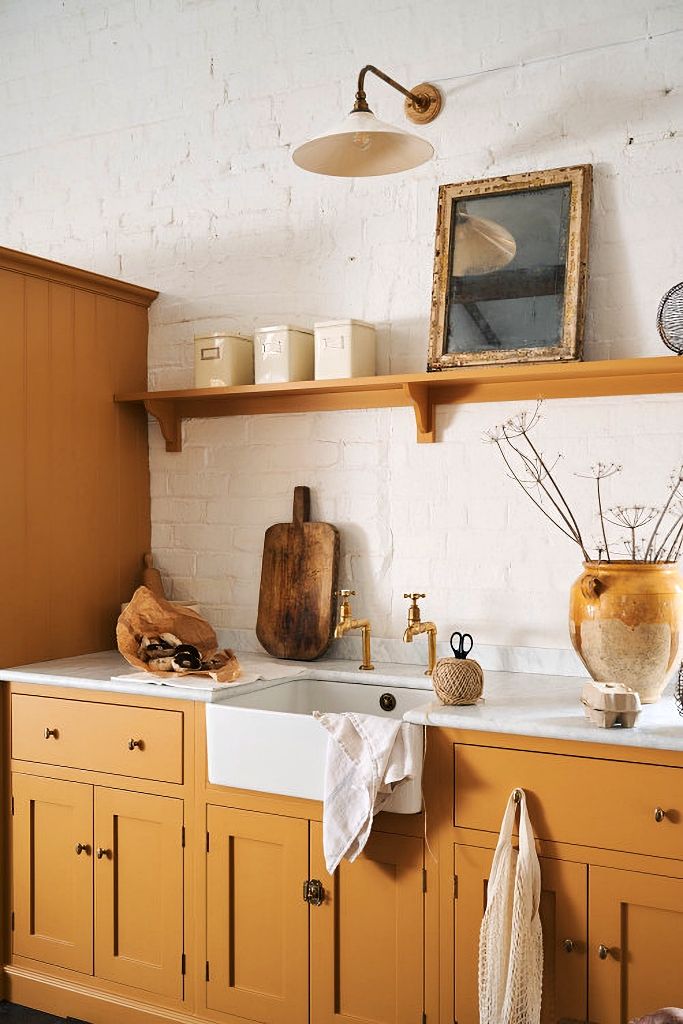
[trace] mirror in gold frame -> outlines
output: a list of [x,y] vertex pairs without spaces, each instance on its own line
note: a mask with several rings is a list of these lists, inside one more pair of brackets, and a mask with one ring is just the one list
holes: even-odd
[[428,364],[430,371],[472,364],[579,360],[582,354],[592,169],[591,164],[439,186]]

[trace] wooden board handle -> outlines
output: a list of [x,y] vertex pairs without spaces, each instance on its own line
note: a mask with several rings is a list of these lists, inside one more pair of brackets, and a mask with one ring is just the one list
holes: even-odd
[[293,523],[300,526],[304,523],[309,521],[310,513],[310,489],[306,486],[296,486],[294,491],[293,508]]

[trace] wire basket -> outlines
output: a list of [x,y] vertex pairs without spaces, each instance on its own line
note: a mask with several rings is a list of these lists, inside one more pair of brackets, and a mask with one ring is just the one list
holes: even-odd
[[679,668],[677,680],[674,693],[675,701],[679,714],[683,716],[683,661]]
[[657,313],[657,326],[661,337],[666,346],[679,355],[683,354],[683,281],[669,290],[661,300]]

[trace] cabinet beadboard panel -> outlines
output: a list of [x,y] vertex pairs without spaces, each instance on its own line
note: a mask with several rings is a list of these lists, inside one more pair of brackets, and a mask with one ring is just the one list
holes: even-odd
[[157,293],[0,247],[0,306],[2,313],[3,400],[0,404],[0,445],[3,482],[0,517],[5,583],[0,601],[0,663],[3,667],[111,648],[115,645],[114,628],[121,601],[128,599],[140,578],[142,558],[150,543],[150,509],[146,416],[112,402],[116,392],[146,385],[148,308]]

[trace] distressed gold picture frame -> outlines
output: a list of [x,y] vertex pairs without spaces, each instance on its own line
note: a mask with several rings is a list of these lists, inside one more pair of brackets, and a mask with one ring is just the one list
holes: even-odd
[[592,175],[592,168],[589,164],[446,185],[439,187],[428,358],[428,370],[433,371],[473,364],[577,360],[582,356]]

